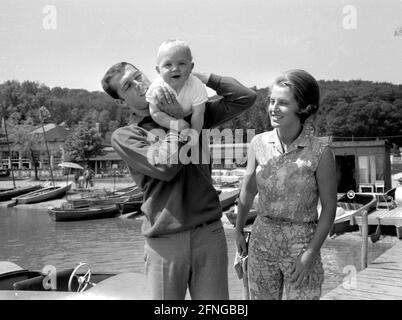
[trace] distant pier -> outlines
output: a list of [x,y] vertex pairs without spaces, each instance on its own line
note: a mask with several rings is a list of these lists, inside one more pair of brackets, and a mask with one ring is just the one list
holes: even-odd
[[[390,210],[376,210],[368,215],[368,225],[372,225],[377,226],[378,224],[383,225],[388,225],[395,226],[396,234],[399,239],[402,239],[402,206],[399,206]],[[357,225],[361,226],[362,222],[360,217],[356,215],[355,220]]]
[[366,268],[356,274],[355,283],[350,277],[348,283],[339,285],[338,287],[321,297],[322,300],[402,300],[402,241],[396,244],[375,260]]

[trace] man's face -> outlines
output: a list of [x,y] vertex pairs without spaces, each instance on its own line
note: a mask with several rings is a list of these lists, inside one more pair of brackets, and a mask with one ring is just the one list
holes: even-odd
[[150,83],[149,79],[139,70],[131,66],[127,65],[123,73],[116,74],[110,81],[110,85],[115,88],[119,96],[123,100],[123,104],[133,110],[136,114],[141,115],[149,115],[148,107],[148,103],[145,99],[145,95]]

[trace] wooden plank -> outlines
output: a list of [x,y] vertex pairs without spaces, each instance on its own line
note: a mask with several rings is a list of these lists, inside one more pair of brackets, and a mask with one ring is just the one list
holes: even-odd
[[385,267],[389,264],[397,264],[402,265],[402,257],[398,255],[399,256],[395,255],[393,256],[391,255],[385,255],[379,257],[369,265],[379,265],[384,264],[384,268]]
[[362,278],[358,278],[356,284],[356,289],[352,289],[354,290],[373,293],[380,294],[386,296],[396,296],[402,298],[402,290],[401,286],[389,285],[385,283],[381,283],[379,284],[372,281],[367,281],[367,279]]
[[402,273],[402,268],[400,266],[394,265],[390,265],[386,267],[382,266],[378,265],[380,266],[372,266],[373,269],[382,270],[386,269],[389,270],[398,271],[401,276]]
[[353,297],[357,297],[361,299],[375,299],[382,300],[401,299],[401,296],[397,293],[398,294],[390,293],[385,294],[387,293],[373,291],[371,290],[367,291],[366,288],[362,289],[356,288],[358,289],[344,289],[343,287],[339,287],[329,293],[327,297],[331,296],[336,297],[338,297],[338,299],[348,299],[347,297],[351,296]]
[[364,300],[399,300],[402,298],[401,297],[397,295],[387,294],[387,295],[374,292],[368,292],[363,290],[353,289],[348,290],[341,287],[338,287],[323,297],[323,298],[328,299],[349,300],[350,297],[353,297]]
[[[321,300],[363,300],[360,297],[355,295],[339,294],[336,292],[332,291],[324,295],[319,299]],[[370,299],[366,299],[364,300],[368,300]]]
[[[377,225],[378,223],[378,217],[382,220],[379,222],[383,225],[395,225],[402,226],[402,208],[397,208],[393,209],[388,211],[389,210],[379,210],[371,212],[368,216],[368,224],[371,225]],[[362,217],[360,216],[356,216],[355,219],[355,223],[359,225],[361,225],[362,221]]]
[[342,284],[322,297],[323,300],[331,299],[340,300],[365,299],[387,300],[402,299],[402,242],[396,244],[370,264],[369,267],[359,272],[356,279],[356,287],[352,289],[345,289]]
[[376,269],[373,269],[369,267],[358,274],[358,276],[362,276],[374,278],[385,279],[391,279],[396,281],[396,282],[400,281],[402,284],[402,276],[400,272],[396,270],[392,270],[382,269],[380,271]]
[[394,276],[383,276],[377,272],[377,274],[373,274],[367,273],[363,274],[359,274],[358,282],[364,282],[364,281],[368,282],[381,284],[400,287],[402,291],[402,278],[396,278],[394,274]]

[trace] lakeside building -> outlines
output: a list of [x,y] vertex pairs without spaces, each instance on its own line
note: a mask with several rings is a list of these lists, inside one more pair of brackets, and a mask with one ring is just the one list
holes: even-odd
[[[338,193],[344,193],[350,190],[357,192],[382,192],[391,189],[391,146],[389,142],[385,140],[376,140],[342,141],[333,139],[333,137],[328,136],[319,138],[326,142],[328,142],[335,155],[336,160]],[[248,144],[216,144],[211,146],[212,153],[212,157],[215,161],[223,159],[226,161],[219,161],[212,167],[218,169],[231,169],[240,163],[243,164],[246,160]],[[393,157],[396,161],[399,158]]]
[[391,145],[385,140],[363,140],[359,141],[331,141],[331,147],[336,157],[338,193],[346,192],[350,190],[358,192],[383,192],[390,189],[392,185],[391,180]]
[[[336,158],[338,191],[342,193],[352,190],[359,192],[379,192],[391,189],[391,158],[396,165],[402,157],[391,154],[391,145],[385,140],[373,140],[343,141],[334,139],[330,137],[321,137],[320,139],[329,142]],[[44,128],[50,153],[50,162],[44,145],[38,151],[38,176],[43,177],[50,177],[50,165],[53,169],[55,176],[62,175],[64,171],[57,165],[64,161],[68,161],[63,147],[66,139],[70,132],[66,127],[55,124],[46,124]],[[229,143],[217,144],[210,144],[210,150],[212,169],[233,169],[246,166],[248,143]],[[12,149],[10,158],[5,138],[0,136],[0,167],[7,170],[12,166],[16,177],[29,177],[33,175],[34,168],[31,157]],[[128,169],[124,162],[111,146],[105,146],[103,155],[94,157],[89,162],[90,167],[94,170],[96,175],[102,176],[115,174],[119,175],[128,174]],[[42,133],[42,128],[40,127],[30,133]]]
[[[45,144],[41,144],[39,150],[33,150],[37,163],[38,171],[38,175],[42,177],[50,177],[50,167],[55,169],[57,174],[57,170],[62,171],[58,165],[65,160],[64,142],[71,131],[63,126],[52,123],[44,124],[44,128],[40,126],[29,133],[31,135],[43,135],[43,129],[44,129],[50,155],[50,159],[47,153]],[[34,164],[31,155],[14,149],[10,146],[11,150],[11,156],[10,156],[5,136],[0,137],[0,167],[3,169],[13,169],[16,178],[30,177],[34,170]],[[13,138],[11,134],[9,138],[11,146]]]

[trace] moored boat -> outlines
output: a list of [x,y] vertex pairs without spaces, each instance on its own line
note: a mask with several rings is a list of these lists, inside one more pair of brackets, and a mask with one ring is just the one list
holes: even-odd
[[222,190],[222,191],[219,195],[219,199],[221,206],[222,210],[226,210],[227,209],[234,204],[239,195],[241,189],[237,188],[236,189],[228,191]]
[[[247,215],[246,222],[245,220],[245,225],[248,225],[253,223],[257,216],[257,211],[256,209],[258,201],[258,194],[257,194],[253,201],[253,204]],[[234,206],[229,208],[229,210],[224,211],[224,213],[229,221],[233,226],[236,226],[237,214],[237,206]]]
[[58,270],[50,267],[47,271],[43,269],[39,271],[24,269],[14,263],[6,261],[0,261],[0,300],[107,300],[121,300],[128,299],[133,300],[150,299],[146,284],[145,276],[139,273],[127,272],[117,274],[109,272],[98,272],[94,273],[89,265],[85,263],[80,263],[75,267]]
[[22,195],[17,197],[12,198],[12,202],[7,206],[10,207],[20,204],[25,204],[36,203],[50,200],[58,198],[66,195],[67,191],[71,188],[72,182],[64,185],[56,186],[50,186],[31,192]]
[[18,187],[14,189],[8,189],[0,191],[0,201],[6,201],[18,196],[43,188],[43,186],[38,184],[39,185],[35,185],[23,187]]
[[90,220],[97,219],[112,218],[118,216],[120,213],[118,209],[115,204],[110,204],[108,205],[104,205],[94,206],[82,208],[73,208],[64,206],[60,207],[52,207],[48,208],[48,212],[55,221],[69,221]]
[[[230,223],[234,226],[236,226],[237,213],[236,209],[238,208],[230,208],[229,210],[225,211],[224,212]],[[257,211],[253,208],[251,208],[247,215],[246,221],[245,224],[246,225],[252,224],[257,216]]]
[[121,214],[131,213],[136,212],[139,214],[141,214],[141,208],[143,201],[139,200],[137,200],[131,201],[130,199],[127,201],[120,201],[115,203],[116,206]]
[[91,206],[98,205],[109,205],[117,203],[115,202],[132,201],[140,201],[143,196],[142,190],[141,192],[137,186],[131,187],[118,190],[112,193],[103,195],[102,196],[96,195],[90,196],[86,195],[86,196],[80,199],[71,199],[67,200],[73,208],[78,208]]
[[373,193],[356,193],[351,191],[339,198],[337,202],[337,208],[336,215],[333,226],[330,232],[330,235],[356,230],[358,227],[355,220],[356,216],[361,216],[362,212],[365,211],[369,214],[376,209],[377,201],[377,196]]

